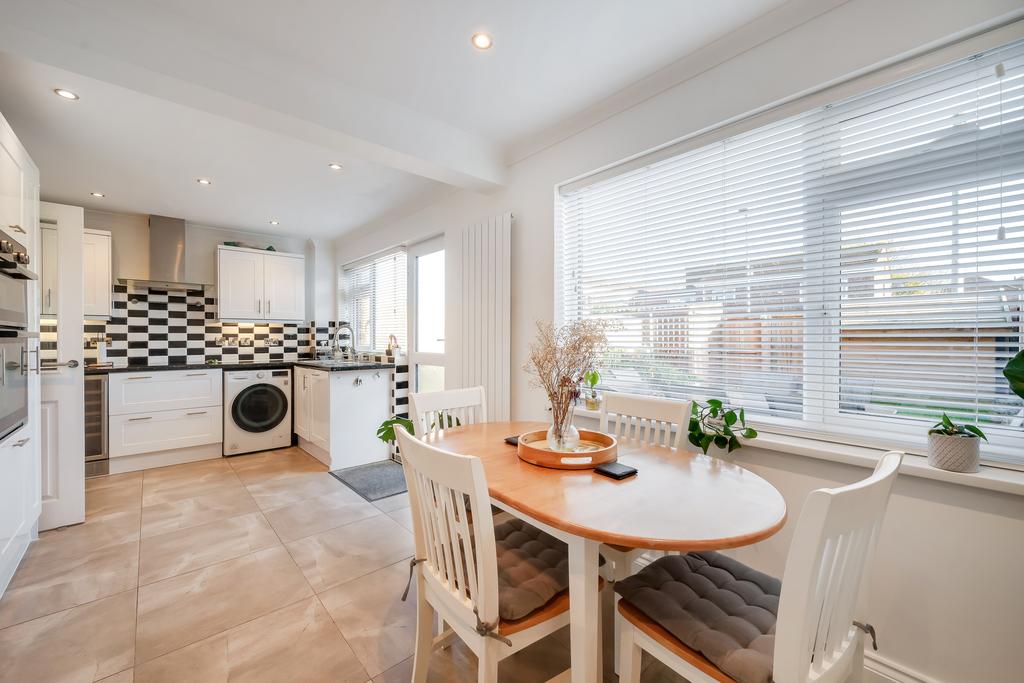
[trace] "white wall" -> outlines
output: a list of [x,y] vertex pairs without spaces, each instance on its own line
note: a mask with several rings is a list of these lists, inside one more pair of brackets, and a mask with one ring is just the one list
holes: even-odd
[[[377,222],[335,241],[340,265],[386,247],[456,230],[479,218],[510,210],[514,213],[512,289],[512,417],[544,419],[544,400],[521,370],[536,319],[551,319],[553,311],[553,186],[563,181],[946,38],[1021,7],[1019,0],[974,0],[967,2],[923,0],[854,0],[715,66],[712,49],[693,58],[711,60],[688,80],[511,166],[505,189],[488,196],[457,191],[403,217]],[[1024,607],[1019,575],[1024,562],[1024,499],[911,478],[899,482],[872,577],[866,615],[880,630],[883,653],[912,679],[915,670],[941,681],[1017,681],[1024,667],[1024,651],[1013,643]],[[864,469],[749,448],[744,460],[783,491],[795,519],[804,496],[814,488],[853,480],[866,474]],[[789,536],[788,528],[772,540],[742,552],[744,558],[769,571],[780,572]]]
[[301,254],[305,253],[306,237],[282,236],[245,232],[195,224],[186,222],[186,263],[185,276],[187,281],[208,284],[216,284],[216,247],[226,241],[236,241],[258,248],[273,246],[277,251]]

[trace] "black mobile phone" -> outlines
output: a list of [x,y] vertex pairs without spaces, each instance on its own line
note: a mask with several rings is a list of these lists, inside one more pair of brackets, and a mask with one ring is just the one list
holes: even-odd
[[617,462],[612,462],[599,465],[594,470],[600,474],[617,480],[621,480],[637,474],[638,470],[634,467]]
[[504,441],[508,444],[514,446],[518,446],[518,435],[514,436],[505,437]]

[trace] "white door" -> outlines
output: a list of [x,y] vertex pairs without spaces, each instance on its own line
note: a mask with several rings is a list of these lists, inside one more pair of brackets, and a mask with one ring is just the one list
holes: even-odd
[[294,367],[294,403],[293,407],[294,429],[296,434],[305,439],[309,440],[308,425],[309,421],[308,378],[309,372],[306,368]]
[[439,391],[445,389],[445,260],[444,237],[440,236],[414,245],[408,249],[408,275],[409,369],[413,391],[420,392]]
[[82,280],[83,301],[82,312],[85,317],[91,319],[106,319],[111,316],[112,306],[112,242],[111,233],[107,231],[82,229],[81,261],[83,265]]
[[307,397],[310,408],[308,427],[309,436],[308,440],[325,450],[330,450],[331,395],[330,380],[330,373],[318,371],[309,372],[307,384]]
[[218,277],[217,290],[219,313],[220,319],[265,320],[264,301],[264,261],[263,254],[257,252],[219,248],[218,253]]
[[305,259],[301,257],[268,253],[264,257],[264,274],[265,316],[268,320],[281,321],[300,321],[305,319]]
[[40,316],[46,318],[56,317],[57,296],[58,252],[58,238],[57,227],[53,224],[45,223],[40,225],[40,248],[38,257],[37,271],[39,275],[40,300]]
[[[44,202],[40,204],[41,218],[56,226],[56,250],[48,256],[39,249],[38,259],[55,258],[57,263],[37,263],[43,272],[51,268],[56,271],[55,286],[49,297],[54,304],[56,319],[46,321],[47,325],[56,325],[56,333],[48,331],[41,334],[45,341],[55,340],[56,348],[41,351],[41,399],[40,444],[42,491],[42,509],[39,529],[44,530],[84,521],[84,468],[83,291],[83,238],[84,212],[82,208]],[[46,291],[40,287],[41,304],[45,306]]]

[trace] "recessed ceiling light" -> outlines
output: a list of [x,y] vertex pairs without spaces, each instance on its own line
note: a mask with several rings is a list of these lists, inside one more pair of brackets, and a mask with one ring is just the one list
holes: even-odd
[[210,179],[206,178],[197,178],[196,182],[202,185],[212,185],[212,181]]
[[61,88],[56,88],[53,92],[57,95],[63,98],[70,100],[76,100],[80,99],[78,95],[72,91]]
[[106,194],[99,192],[90,192],[91,196],[98,198],[104,198]]
[[480,50],[486,50],[492,47],[493,43],[492,37],[489,34],[480,32],[481,33],[475,33],[471,38],[472,45]]
[[279,221],[275,219],[271,219],[269,222],[271,225],[275,226],[279,225]]
[[328,164],[328,167],[332,170],[333,170],[337,171],[342,169],[342,165],[337,163],[333,163]]

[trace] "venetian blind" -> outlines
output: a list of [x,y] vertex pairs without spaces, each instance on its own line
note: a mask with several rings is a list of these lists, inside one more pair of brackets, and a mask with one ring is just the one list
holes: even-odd
[[1022,460],[1019,447],[1024,410],[1000,373],[1007,360],[1021,348],[1024,277],[1024,45],[1017,43],[645,165],[636,164],[587,185],[576,184],[558,193],[558,310],[563,319],[602,318],[612,323],[602,375],[606,388],[685,399],[718,397],[743,407],[761,423],[804,428],[818,433],[899,435],[923,444],[924,427],[944,412],[990,431],[989,456]]
[[388,336],[394,334],[402,348],[406,348],[407,326],[407,266],[405,249],[401,248],[371,257],[342,268],[339,303],[341,319],[349,322],[355,334],[354,346],[361,351],[381,351],[388,347]]

